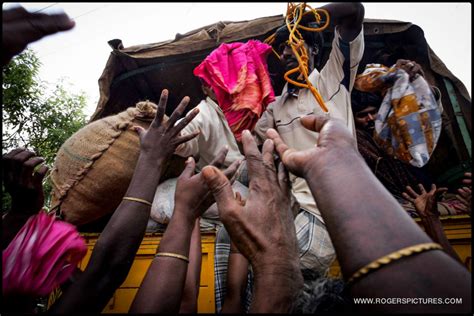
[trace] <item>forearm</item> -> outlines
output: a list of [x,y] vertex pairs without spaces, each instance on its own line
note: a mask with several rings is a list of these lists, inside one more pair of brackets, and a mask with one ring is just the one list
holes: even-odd
[[[150,214],[151,206],[134,201],[123,200],[109,221],[94,247],[89,263],[79,281],[71,286],[58,303],[55,312],[64,313],[76,311],[101,311],[118,286],[125,280],[144,235]],[[132,180],[125,196],[137,198],[152,202],[155,190],[160,178],[161,167],[154,170],[150,170],[144,167],[150,165],[146,157],[140,155]]]
[[440,220],[438,216],[421,216],[421,222],[425,230],[428,235],[434,242],[439,243],[448,254],[456,260],[462,264],[462,261],[452,247],[444,233],[443,227]]
[[246,287],[247,283],[248,267],[248,261],[241,253],[231,252],[228,259],[227,280],[226,296],[225,297],[222,309],[222,313],[243,313],[245,312],[242,305],[242,298],[245,292]]
[[[308,172],[307,182],[318,204],[337,254],[341,269],[346,279],[353,275],[356,271],[377,259],[406,247],[431,241],[404,211],[397,202],[372,174],[360,156],[354,152],[348,153],[336,153],[323,162],[319,156],[313,166],[317,166]],[[367,275],[353,285],[352,294],[357,297],[365,296],[390,297],[440,296],[463,297],[464,306],[459,306],[461,311],[470,305],[470,298],[469,274],[461,271],[457,265],[441,251],[430,251],[401,259]],[[435,274],[434,281],[428,286],[424,279],[432,280]],[[371,308],[384,310],[384,306],[371,306]],[[380,286],[391,281],[391,287]],[[410,290],[406,289],[406,284],[410,284]],[[413,279],[413,274],[417,274],[417,278]],[[420,265],[425,269],[419,270]],[[376,288],[377,292],[372,291]]]
[[[154,259],[143,281],[130,309],[130,313],[178,313],[179,309],[186,277],[188,263],[181,259],[176,258],[159,256]],[[177,205],[159,247],[158,253],[162,253],[167,252],[182,255],[188,257],[189,253],[190,242],[194,221],[190,220],[182,215],[182,211],[177,210]]]
[[199,292],[200,280],[201,267],[202,255],[201,236],[200,231],[200,222],[198,218],[195,222],[191,238],[191,243],[189,253],[189,261],[186,277],[182,300],[180,306],[179,313],[197,313],[197,301]]
[[337,25],[342,28],[339,30],[342,37],[345,41],[352,41],[359,33],[361,29],[365,13],[363,5],[359,2],[342,2],[340,3],[331,3],[327,5],[321,7],[321,9],[327,10],[330,16],[331,24],[333,26]]
[[298,258],[293,258],[289,259],[284,259],[286,265],[279,267],[261,267],[264,269],[254,269],[254,291],[252,303],[250,307],[249,313],[288,313],[292,310],[292,305],[300,291],[303,285],[303,279],[299,266],[299,262]]
[[2,249],[5,249],[10,243],[19,231],[24,225],[27,221],[30,216],[35,214],[25,213],[21,211],[19,212],[13,209],[2,218]]

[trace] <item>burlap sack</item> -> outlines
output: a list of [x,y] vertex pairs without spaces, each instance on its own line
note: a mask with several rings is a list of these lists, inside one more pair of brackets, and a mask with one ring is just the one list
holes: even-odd
[[[136,107],[132,107],[116,115],[103,118],[85,126],[70,137],[61,147],[57,154],[51,174],[51,178],[53,186],[51,205],[52,209],[59,208],[64,220],[76,225],[81,225],[95,220],[114,211],[120,203],[130,183],[140,151],[138,134],[132,127],[136,125],[148,128],[156,112],[156,105],[151,102],[146,101],[137,103]],[[178,176],[184,168],[184,158],[174,156],[165,168],[160,181],[164,181],[168,178]]]

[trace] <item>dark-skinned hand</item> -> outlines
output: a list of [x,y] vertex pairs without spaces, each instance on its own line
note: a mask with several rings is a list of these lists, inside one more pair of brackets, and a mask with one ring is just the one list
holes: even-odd
[[355,140],[341,120],[335,119],[330,120],[326,117],[313,115],[309,115],[301,118],[301,124],[309,130],[319,132],[319,137],[316,146],[301,151],[288,147],[281,138],[277,131],[273,129],[266,130],[267,137],[273,140],[276,149],[283,163],[288,170],[297,176],[304,177],[315,163],[321,167],[330,166],[334,159],[338,157],[345,156],[350,152],[354,153],[358,153]]
[[3,174],[3,181],[6,191],[12,196],[12,212],[20,212],[33,215],[40,211],[44,204],[44,198],[42,182],[49,169],[46,165],[41,165],[45,160],[41,157],[37,157],[35,153],[23,148],[17,148],[2,156]]
[[417,75],[420,75],[424,77],[424,73],[420,65],[414,61],[402,59],[398,59],[396,63],[396,67],[403,70],[408,73],[409,77],[409,80],[412,81],[416,79]]
[[183,136],[177,136],[180,132],[199,112],[198,108],[193,109],[190,113],[175,126],[175,123],[184,112],[190,100],[188,96],[184,97],[166,122],[163,121],[168,98],[168,90],[164,89],[161,94],[160,100],[157,109],[156,115],[154,119],[147,130],[139,126],[134,127],[139,135],[141,149],[140,154],[149,159],[151,166],[156,166],[160,165],[161,161],[169,159],[179,145],[197,136],[199,131]]
[[464,174],[465,178],[461,182],[467,185],[463,187],[458,189],[458,195],[456,195],[457,199],[461,201],[464,206],[465,206],[470,213],[471,209],[471,202],[472,194],[471,187],[472,179],[472,175],[469,171]]
[[448,190],[447,188],[437,188],[435,184],[432,184],[431,189],[428,193],[426,191],[422,184],[417,184],[420,190],[420,194],[414,191],[411,186],[406,186],[407,191],[402,193],[403,197],[414,205],[416,211],[420,217],[439,216],[439,213],[437,209],[437,202],[440,195]]
[[20,53],[26,48],[29,43],[36,41],[46,36],[71,29],[75,26],[75,22],[69,18],[67,14],[63,13],[56,14],[34,13],[29,12],[22,7],[16,7],[8,10],[3,10],[2,15],[2,66],[6,65],[14,56]]
[[298,266],[298,251],[293,216],[290,209],[290,193],[288,175],[281,163],[278,167],[278,173],[275,166],[273,156],[274,148],[273,143],[270,139],[264,142],[262,153],[258,150],[256,143],[248,130],[242,133],[242,141],[250,178],[249,193],[245,205],[242,205],[241,199],[235,197],[230,182],[223,173],[214,167],[204,167],[202,173],[216,200],[220,217],[235,245],[244,256],[249,259],[256,274],[265,272],[272,273],[273,268],[280,266],[284,269],[292,267],[296,260],[296,266]]
[[[175,205],[180,205],[183,207],[177,207],[176,210],[193,210],[188,215],[192,215],[194,220],[197,218],[215,202],[212,194],[203,178],[202,173],[194,174],[196,164],[193,158],[190,156],[186,162],[186,166],[182,173],[178,178],[176,186],[175,197]],[[228,152],[228,146],[222,148],[217,155],[209,165],[218,168],[222,167]],[[241,162],[240,160],[235,161],[223,171],[224,175],[231,181]]]

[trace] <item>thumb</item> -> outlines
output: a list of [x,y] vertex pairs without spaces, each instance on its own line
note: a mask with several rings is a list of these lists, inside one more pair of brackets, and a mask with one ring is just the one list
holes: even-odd
[[329,119],[329,118],[325,116],[308,115],[301,118],[301,124],[307,129],[312,131],[319,132]]
[[202,169],[202,173],[204,180],[210,189],[213,194],[216,201],[220,216],[224,215],[235,206],[236,201],[235,200],[233,191],[229,181],[225,175],[221,171],[216,168],[212,166],[207,166]]
[[139,126],[133,126],[133,128],[137,133],[139,137],[140,141],[141,141],[143,136],[145,132],[145,129],[143,127]]
[[186,165],[180,176],[182,178],[187,179],[193,176],[195,169],[195,160],[192,158],[194,157],[189,157],[186,161]]

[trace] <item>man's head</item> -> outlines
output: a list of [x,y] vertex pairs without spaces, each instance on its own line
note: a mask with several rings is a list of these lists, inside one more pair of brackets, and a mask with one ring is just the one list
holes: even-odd
[[[289,32],[286,24],[277,30],[275,38],[273,45],[275,49],[280,55],[280,59],[286,71],[288,71],[298,66],[297,60],[291,48],[287,43],[289,36]],[[308,74],[315,68],[315,58],[321,54],[323,42],[323,35],[319,32],[311,32],[300,30],[302,36],[304,41],[304,46],[307,51],[309,59],[308,64]],[[312,26],[310,22],[308,26]]]
[[354,89],[351,94],[352,111],[353,111],[356,128],[365,130],[369,132],[373,132],[375,125],[375,118],[381,103],[382,103],[382,97],[377,94],[364,92]]

